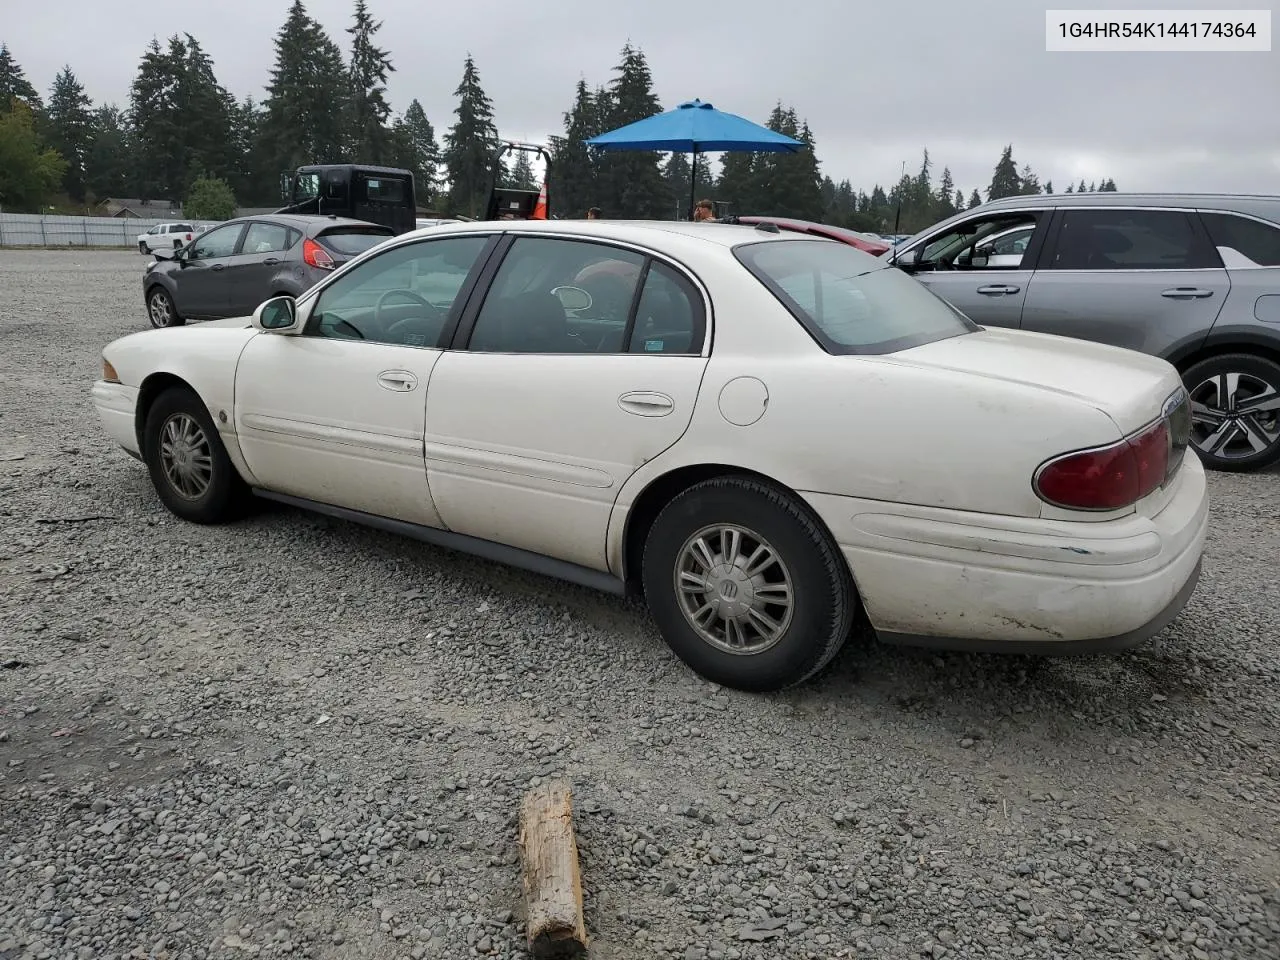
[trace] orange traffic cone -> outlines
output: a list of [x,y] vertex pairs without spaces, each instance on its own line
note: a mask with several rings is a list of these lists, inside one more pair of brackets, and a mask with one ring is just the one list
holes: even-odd
[[547,193],[545,181],[541,187],[538,199],[530,219],[548,219],[547,214]]

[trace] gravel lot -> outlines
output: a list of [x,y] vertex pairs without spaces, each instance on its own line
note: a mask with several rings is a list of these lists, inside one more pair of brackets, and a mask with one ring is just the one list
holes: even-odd
[[1121,657],[1051,661],[850,648],[820,681],[779,696],[738,695],[698,681],[668,653],[644,613],[620,600],[281,507],[234,526],[209,530],[174,520],[155,499],[144,469],[103,439],[87,395],[107,340],[145,327],[137,253],[0,251],[0,853],[0,957],[524,957],[514,816],[522,793],[540,778],[563,775],[573,783],[593,956],[599,958],[1189,958],[1280,958],[1280,518],[1280,474],[1211,477],[1214,518],[1202,587],[1158,644]]

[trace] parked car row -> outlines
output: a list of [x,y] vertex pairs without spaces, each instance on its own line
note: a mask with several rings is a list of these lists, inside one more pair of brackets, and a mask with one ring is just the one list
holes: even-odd
[[[977,650],[1054,653],[1120,649],[1144,641],[1175,617],[1197,585],[1208,517],[1204,467],[1186,451],[1192,417],[1186,391],[1170,363],[1126,349],[1012,329],[984,328],[887,261],[845,244],[772,226],[569,221],[495,221],[449,224],[384,239],[324,221],[302,225],[288,250],[321,248],[334,235],[372,246],[322,274],[300,297],[276,296],[241,316],[176,331],[143,331],[108,344],[92,399],[106,433],[146,465],[159,498],[174,515],[200,524],[232,520],[251,493],[610,591],[643,594],[669,647],[704,678],[746,690],[771,690],[801,682],[827,665],[861,621],[887,642]],[[212,276],[209,260],[242,257],[275,218],[257,218],[215,229],[161,275]],[[598,304],[584,286],[604,274],[627,287],[627,297]]]

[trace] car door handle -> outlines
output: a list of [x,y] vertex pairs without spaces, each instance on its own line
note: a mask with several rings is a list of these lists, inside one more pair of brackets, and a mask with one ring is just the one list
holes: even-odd
[[221,263],[212,264],[210,269],[214,271],[220,271],[224,269],[225,265]]
[[1173,288],[1162,291],[1161,296],[1174,299],[1193,299],[1206,298],[1213,295],[1213,291],[1198,288],[1188,287],[1180,287],[1178,288]]
[[379,385],[386,389],[396,392],[409,392],[415,389],[418,383],[418,378],[408,371],[394,370],[381,372],[378,376]]
[[279,263],[281,259],[273,257],[266,258],[262,262],[263,265],[274,265]]
[[1000,296],[1019,292],[1020,287],[1016,285],[996,284],[998,285],[988,285],[977,288],[977,293],[988,296]]
[[652,417],[660,417],[670,414],[675,408],[674,399],[662,393],[639,391],[634,391],[621,395],[618,400],[619,406],[625,411],[639,416]]

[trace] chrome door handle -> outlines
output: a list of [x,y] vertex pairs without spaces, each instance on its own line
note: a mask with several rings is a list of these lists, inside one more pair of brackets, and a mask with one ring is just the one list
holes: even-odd
[[221,263],[216,263],[211,265],[210,269],[214,271],[220,271],[225,269],[225,265]]
[[674,400],[665,394],[643,391],[634,391],[621,395],[618,400],[619,406],[625,411],[639,416],[652,417],[660,417],[670,414],[675,408]]
[[263,260],[262,263],[264,265],[274,265],[280,262],[279,258],[271,257]]
[[988,285],[977,288],[977,293],[989,296],[998,296],[1020,292],[1020,287],[1016,285],[1001,285]]
[[1213,291],[1198,288],[1188,287],[1180,287],[1178,288],[1173,288],[1162,291],[1161,296],[1174,299],[1193,299],[1206,298],[1213,295]]
[[407,371],[383,371],[378,376],[379,385],[386,389],[397,392],[409,392],[415,389],[418,382],[417,377]]

